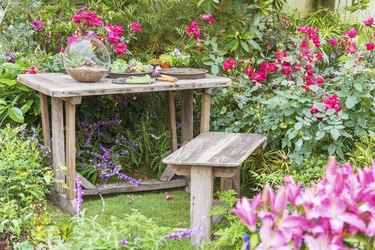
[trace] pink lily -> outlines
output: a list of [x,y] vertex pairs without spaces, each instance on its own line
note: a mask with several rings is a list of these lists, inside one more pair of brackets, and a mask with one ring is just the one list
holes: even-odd
[[260,195],[256,195],[253,199],[251,203],[247,197],[242,197],[242,199],[237,201],[235,208],[235,209],[232,210],[232,213],[236,215],[238,217],[246,224],[250,231],[255,232],[256,228],[257,218],[257,210],[259,209],[260,203]]

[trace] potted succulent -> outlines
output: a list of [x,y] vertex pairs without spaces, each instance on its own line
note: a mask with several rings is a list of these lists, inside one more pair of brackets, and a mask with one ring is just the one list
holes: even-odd
[[173,67],[173,57],[169,54],[161,54],[159,58],[160,62],[160,66],[162,69],[166,69],[171,67],[172,65]]

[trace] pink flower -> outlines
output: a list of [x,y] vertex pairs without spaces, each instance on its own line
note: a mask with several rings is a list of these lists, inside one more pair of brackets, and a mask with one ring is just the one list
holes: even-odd
[[167,195],[165,198],[165,200],[172,200],[173,198],[173,196],[171,195]]
[[355,43],[351,43],[348,48],[347,50],[349,54],[355,54],[357,51],[357,47]]
[[130,26],[130,29],[134,30],[136,32],[142,32],[141,25],[139,22],[132,22]]
[[254,82],[258,82],[259,83],[263,81],[267,80],[267,74],[263,71],[256,71],[252,77],[252,79]]
[[363,57],[364,59],[364,55],[361,53],[358,57],[358,59],[357,59],[359,62],[362,61]]
[[64,54],[63,53],[65,52],[65,48],[63,47],[60,49],[60,53]]
[[316,78],[316,81],[318,85],[323,85],[321,84],[325,83],[325,79],[320,75],[319,74]]
[[330,41],[331,46],[333,46],[333,47],[337,45],[337,40],[334,38],[330,38],[329,43]]
[[284,75],[288,75],[292,74],[293,71],[291,67],[289,66],[283,66],[282,68],[282,72]]
[[316,57],[317,60],[320,61],[324,60],[324,58],[322,54],[317,54]]
[[347,37],[351,38],[355,38],[357,36],[357,32],[355,28],[350,29],[349,31],[344,33]]
[[36,74],[38,69],[37,68],[36,66],[31,66],[28,70],[27,74],[28,73],[29,74]]
[[201,36],[199,28],[197,26],[198,21],[197,20],[193,20],[192,22],[186,31],[186,36],[191,37],[189,36],[195,35],[193,36],[197,39],[195,40],[199,40],[200,36]]
[[107,24],[106,27],[105,27],[108,32],[111,32],[118,35],[122,35],[124,32],[124,30],[122,26],[118,25]]
[[212,14],[210,13],[206,14],[202,14],[201,13],[200,18],[203,22],[208,21],[212,18]]
[[366,44],[366,48],[369,52],[370,51],[374,50],[375,46],[375,43],[374,42],[370,42]]
[[315,107],[313,106],[310,110],[311,115],[312,114],[315,114],[319,112],[319,110]]
[[94,18],[90,20],[90,24],[91,26],[95,26],[98,27],[103,25],[103,21],[102,18],[98,17],[97,17],[95,18]]
[[335,109],[335,113],[338,113],[342,108],[340,101],[337,95],[335,94],[334,94],[331,96],[330,96],[327,94],[323,100],[323,104],[326,106],[326,110],[333,109]]
[[209,20],[210,25],[211,24],[215,24],[216,22],[215,18],[211,17]]
[[83,5],[81,9],[84,11],[87,11],[88,9],[88,7],[84,5],[84,7]]
[[111,32],[109,32],[107,37],[109,42],[114,43],[118,43],[120,40],[120,38],[118,34]]
[[256,195],[250,203],[249,199],[246,197],[242,197],[242,199],[237,201],[236,205],[232,212],[234,214],[242,220],[246,225],[249,229],[249,230],[253,232],[256,230],[257,216],[257,210],[259,209],[260,203],[260,197],[258,194],[257,197]]
[[125,42],[121,42],[121,43],[116,44],[114,48],[115,49],[115,53],[118,55],[120,55],[126,52],[127,50],[127,44]]
[[78,34],[76,33],[75,32],[72,36],[68,37],[67,42],[66,41],[67,45],[69,45],[75,41],[78,37]]
[[226,59],[223,64],[224,70],[227,71],[235,67],[236,66],[238,66],[238,64],[234,59],[229,57],[229,58]]
[[79,23],[85,16],[86,15],[82,12],[75,12],[75,15],[73,17],[73,22],[75,23]]
[[309,44],[309,42],[307,40],[303,39],[300,44],[301,47],[303,48],[307,48]]
[[369,17],[364,20],[364,25],[368,27],[372,26],[374,22],[374,18],[373,17]]
[[33,20],[32,22],[32,26],[35,31],[38,31],[42,29],[44,24],[44,22],[39,20]]
[[255,71],[253,67],[249,65],[250,66],[247,66],[245,70],[245,74],[250,77],[254,74]]

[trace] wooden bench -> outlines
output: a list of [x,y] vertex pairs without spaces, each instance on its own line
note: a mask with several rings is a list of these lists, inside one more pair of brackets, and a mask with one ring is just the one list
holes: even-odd
[[212,207],[213,193],[213,178],[216,177],[232,178],[236,176],[239,182],[240,167],[244,160],[262,144],[266,138],[264,135],[256,134],[247,134],[216,132],[204,132],[191,141],[186,144],[163,160],[176,174],[180,175],[191,176],[190,194],[190,228],[200,228],[201,236],[197,235],[193,235],[192,241],[197,242],[210,240],[211,220],[209,213]]

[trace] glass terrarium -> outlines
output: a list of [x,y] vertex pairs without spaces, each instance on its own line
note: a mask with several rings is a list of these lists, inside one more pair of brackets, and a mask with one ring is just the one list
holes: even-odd
[[80,82],[97,82],[106,76],[110,65],[110,56],[108,51],[104,44],[99,40],[92,35],[88,35],[84,36],[80,36],[75,39],[69,44],[65,50],[64,55],[64,67],[68,74],[74,79]]

